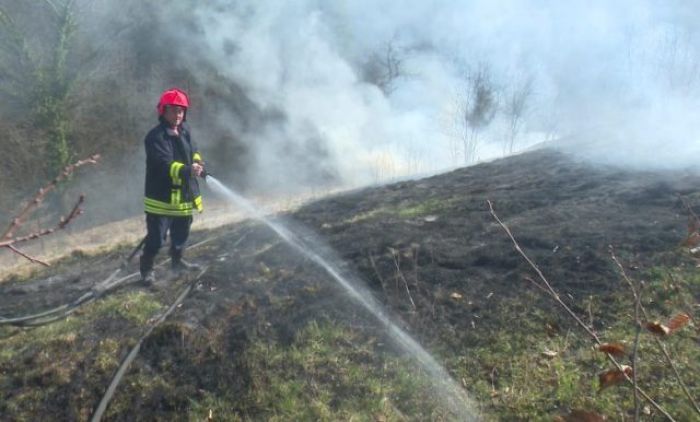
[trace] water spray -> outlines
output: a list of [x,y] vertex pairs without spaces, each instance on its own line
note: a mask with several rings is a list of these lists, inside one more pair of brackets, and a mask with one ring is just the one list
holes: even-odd
[[430,376],[440,395],[444,397],[450,411],[460,420],[470,421],[479,419],[474,411],[476,407],[467,396],[464,390],[430,354],[407,333],[393,322],[368,290],[362,286],[357,277],[352,275],[343,275],[338,267],[315,251],[322,249],[329,249],[320,242],[303,239],[280,222],[271,220],[257,207],[251,202],[224,185],[209,173],[203,173],[209,186],[218,194],[234,205],[243,209],[247,214],[263,223],[275,232],[289,245],[324,269],[335,281],[339,283],[352,298],[356,300],[376,318],[380,321],[394,341],[405,351],[409,353]]

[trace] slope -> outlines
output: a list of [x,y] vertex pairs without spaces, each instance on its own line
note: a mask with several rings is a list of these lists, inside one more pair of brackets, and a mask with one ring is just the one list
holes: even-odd
[[[612,339],[627,336],[632,302],[609,255],[611,244],[634,279],[644,279],[650,287],[647,307],[660,318],[681,309],[695,315],[700,288],[694,261],[677,247],[687,233],[687,216],[679,195],[695,204],[700,202],[700,176],[690,173],[653,173],[594,166],[554,151],[541,150],[424,179],[355,191],[319,200],[279,219],[316,245],[347,274],[356,274],[393,316],[477,399],[484,419],[529,419],[555,416],[581,407],[612,415],[629,416],[633,398],[628,388],[595,393],[595,373],[606,368],[605,358],[596,355],[584,334],[526,279],[535,277],[488,211],[487,199],[567,303],[596,330]],[[317,265],[294,250],[263,225],[249,221],[211,231],[196,232],[193,241],[209,240],[190,252],[210,267],[177,312],[145,339],[138,359],[127,374],[106,414],[110,420],[157,419],[288,420],[457,420],[431,386],[434,381],[419,370],[411,356],[391,343],[382,327]],[[29,329],[0,326],[0,412],[10,419],[45,418],[87,420],[117,367],[149,323],[171,303],[188,280],[164,273],[157,290],[151,292],[130,283],[82,307],[57,323]],[[75,299],[111,274],[127,251],[123,248],[101,256],[73,256],[27,280],[9,279],[0,284],[0,315],[6,317],[37,312]],[[645,386],[668,407],[690,413],[667,369],[649,366]],[[673,344],[683,357],[678,360],[696,397],[699,389],[697,331],[687,330]]]

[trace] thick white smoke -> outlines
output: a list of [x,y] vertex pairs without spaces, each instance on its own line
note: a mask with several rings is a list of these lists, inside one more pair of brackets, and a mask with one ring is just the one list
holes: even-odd
[[[689,2],[648,0],[593,1],[513,0],[435,0],[429,1],[365,0],[343,1],[298,0],[182,1],[165,4],[102,0],[86,2],[87,26],[98,39],[107,18],[116,26],[114,41],[136,39],[147,57],[164,50],[186,70],[182,82],[164,69],[168,82],[151,74],[133,101],[142,101],[150,111],[158,93],[171,82],[188,88],[189,78],[196,79],[191,123],[205,153],[221,136],[221,126],[246,147],[245,156],[229,153],[244,160],[249,187],[282,189],[322,183],[323,173],[351,185],[376,182],[411,174],[424,174],[500,156],[511,149],[515,152],[543,142],[576,152],[594,160],[641,167],[676,167],[693,165],[699,149],[700,131],[696,122],[700,109],[700,33],[697,28],[700,10]],[[481,115],[469,129],[462,118],[467,103],[474,111],[474,81],[481,78],[490,94]],[[209,123],[216,115],[217,131],[198,123],[197,113],[206,113]],[[524,99],[514,121],[511,104],[519,92]],[[256,108],[256,119],[241,117],[241,108]],[[216,168],[218,174],[241,170],[240,161],[227,169]],[[219,89],[215,100],[196,88]],[[107,60],[107,68],[120,72],[120,65]],[[243,103],[221,99],[244,95]],[[142,23],[146,11],[154,25]]]
[[[285,162],[270,146],[306,139],[310,129],[318,135],[340,176],[359,183],[410,172],[429,172],[463,163],[460,122],[457,115],[471,76],[480,68],[487,73],[501,107],[489,124],[475,133],[476,154],[470,158],[486,159],[503,154],[508,125],[502,108],[510,90],[529,78],[531,87],[514,150],[547,140],[599,160],[642,166],[689,166],[697,155],[700,76],[699,35],[694,24],[700,13],[682,2],[638,1],[580,1],[566,2],[527,0],[499,1],[380,1],[324,2],[307,0],[279,1],[238,1],[235,6],[199,6],[195,14],[202,24],[207,57],[225,75],[240,84],[260,107],[280,109],[288,116],[282,128],[247,134],[258,167],[265,175]],[[399,76],[391,82],[393,89],[384,91],[363,78],[362,69],[370,61],[385,58],[389,47],[401,61]]]

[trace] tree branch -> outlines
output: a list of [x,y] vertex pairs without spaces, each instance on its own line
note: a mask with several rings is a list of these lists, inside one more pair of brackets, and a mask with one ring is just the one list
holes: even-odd
[[60,218],[59,222],[55,227],[28,234],[27,236],[0,241],[0,247],[8,247],[15,244],[24,242],[48,235],[56,231],[64,229],[73,219],[82,213],[82,209],[80,207],[84,201],[84,195],[81,195],[70,213],[66,216]]
[[14,252],[19,255],[34,263],[37,263],[47,267],[50,266],[49,264],[44,261],[40,260],[29,255],[17,249],[17,248],[10,244],[10,245],[5,246]]
[[87,164],[96,164],[100,157],[97,153],[87,159],[81,160],[64,168],[60,174],[44,187],[40,188],[36,195],[29,201],[16,217],[14,217],[8,227],[0,238],[0,248],[6,248],[32,262],[48,266],[49,264],[31,256],[17,249],[14,245],[45,236],[54,233],[55,231],[64,229],[74,219],[84,211],[80,207],[84,202],[84,195],[80,195],[76,203],[68,215],[61,217],[57,225],[52,228],[37,231],[21,237],[13,237],[15,232],[19,229],[30,214],[37,209],[46,196],[51,190],[55,189],[58,184],[67,178],[78,168]]
[[[557,292],[552,287],[536,264],[526,255],[517,242],[509,228],[502,222],[495,212],[491,201],[487,200],[490,212],[493,217],[508,235],[517,251],[535,271],[546,287],[546,293],[556,301],[593,339],[600,346],[602,342],[593,330],[589,327],[561,300]],[[625,378],[651,405],[665,416],[671,422],[676,420],[662,407],[657,403],[643,390],[638,386],[634,386],[634,382],[627,374],[617,360],[610,354],[605,354],[610,362],[623,374]]]
[[56,188],[58,184],[67,178],[78,168],[87,164],[96,164],[100,158],[99,154],[96,154],[86,159],[81,160],[73,164],[66,166],[60,174],[45,186],[39,189],[39,190],[32,200],[30,200],[17,216],[13,218],[9,226],[0,238],[0,240],[7,240],[12,238],[16,230],[22,225],[24,221],[41,203],[49,192]]
[[[682,379],[676,366],[664,345],[658,337],[654,336],[654,340],[664,356],[666,361],[673,371],[676,379],[680,385],[690,403],[696,412],[700,415],[700,408],[696,402]],[[632,290],[636,300],[643,315],[646,320],[650,320],[646,309],[643,305],[639,296],[635,289],[631,280],[627,275],[622,265],[612,251],[611,252],[612,258],[618,267],[621,273],[623,278],[628,284]],[[641,328],[641,320],[639,323]]]

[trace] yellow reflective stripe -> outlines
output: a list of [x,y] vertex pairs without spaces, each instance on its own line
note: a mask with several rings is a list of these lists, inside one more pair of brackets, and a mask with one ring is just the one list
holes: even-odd
[[182,181],[179,175],[180,170],[185,166],[185,164],[180,162],[175,161],[171,163],[169,173],[171,179],[173,184],[177,186],[182,185]]
[[202,161],[202,158],[199,152],[197,152],[193,154],[193,161]]
[[170,216],[178,217],[183,216],[189,216],[193,215],[194,211],[192,209],[181,211],[169,210],[165,210],[148,206],[145,206],[145,211],[152,214]]
[[144,198],[144,205],[165,210],[181,211],[182,210],[191,210],[194,208],[192,202],[189,202],[177,204],[173,204],[152,199],[148,198]]
[[[170,216],[189,216],[193,214],[195,209],[201,213],[203,210],[202,197],[197,195],[193,202],[181,203],[168,203],[148,198],[144,198],[145,211],[154,214]],[[180,198],[181,193],[178,189],[176,194],[174,189],[171,193],[175,199]]]
[[177,168],[177,162],[173,162],[170,166],[169,173],[170,178],[173,179],[176,177],[175,171]]
[[162,202],[145,198],[145,211],[154,214],[172,216],[188,216],[193,214],[194,209],[190,207],[180,209],[176,208],[169,204]]

